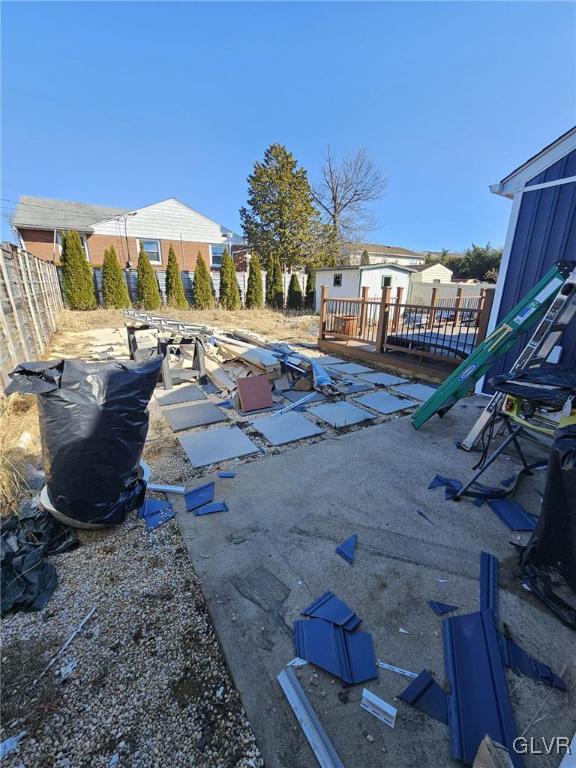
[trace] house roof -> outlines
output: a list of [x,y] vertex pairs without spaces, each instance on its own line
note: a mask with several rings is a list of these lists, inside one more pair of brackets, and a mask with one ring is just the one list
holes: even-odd
[[358,243],[348,249],[351,252],[357,253],[365,250],[369,253],[381,255],[392,255],[402,257],[419,257],[423,258],[424,254],[405,248],[397,246],[386,245],[370,243]]
[[431,268],[434,268],[439,266],[444,268],[452,274],[454,271],[445,265],[437,263],[429,263],[415,266],[411,267],[411,270],[417,272],[422,272]]
[[413,272],[418,270],[418,267],[401,265],[392,263],[382,263],[382,264],[342,266],[318,268],[314,271],[319,272],[338,272],[347,271],[382,270],[393,269],[404,272]]
[[132,210],[128,208],[114,208],[71,201],[57,200],[49,198],[21,195],[12,220],[13,226],[17,228],[36,229],[74,229],[80,231],[90,231],[92,226],[98,222],[107,219],[126,213]]
[[511,172],[499,182],[490,186],[490,189],[493,193],[512,198],[516,190],[523,186],[526,181],[535,176],[559,160],[571,151],[576,148],[576,127],[575,125]]

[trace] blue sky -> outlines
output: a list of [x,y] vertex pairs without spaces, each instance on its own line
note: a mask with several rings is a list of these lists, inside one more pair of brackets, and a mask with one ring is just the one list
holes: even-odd
[[[503,244],[510,204],[487,188],[576,122],[576,4],[548,2],[264,3],[4,2],[2,9],[3,60],[2,197],[11,202],[26,194],[137,208],[167,197],[177,197],[228,227],[240,230],[238,210],[246,201],[246,177],[269,143],[284,142],[315,180],[328,143],[340,154],[364,147],[389,179],[386,194],[373,208],[379,226],[368,240],[420,249],[462,249],[473,241]],[[11,233],[3,217],[3,238]],[[15,207],[7,201],[5,215]]]

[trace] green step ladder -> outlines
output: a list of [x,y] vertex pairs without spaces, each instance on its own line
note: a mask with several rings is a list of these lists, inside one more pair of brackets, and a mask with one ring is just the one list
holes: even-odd
[[574,266],[572,262],[560,262],[548,271],[534,287],[511,311],[494,330],[442,384],[432,396],[417,409],[411,418],[414,427],[418,429],[437,412],[441,417],[459,400],[466,396],[475,383],[491,368],[495,361],[504,355],[526,331],[544,316]]

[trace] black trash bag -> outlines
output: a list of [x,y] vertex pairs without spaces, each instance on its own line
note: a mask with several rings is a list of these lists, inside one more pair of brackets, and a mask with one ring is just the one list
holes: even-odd
[[0,610],[2,617],[11,611],[25,610],[34,611],[41,610],[46,604],[57,586],[58,580],[56,568],[44,559],[46,556],[59,554],[77,547],[79,542],[75,531],[69,527],[56,520],[47,512],[39,507],[39,502],[23,502],[18,513],[0,521],[1,568]]
[[18,392],[38,395],[39,420],[48,495],[53,506],[63,515],[80,522],[107,525],[122,523],[127,513],[143,504],[145,484],[138,476],[138,468],[148,428],[149,419],[147,406],[157,381],[162,362],[161,355],[141,363],[116,361],[99,363],[91,363],[75,360],[22,363],[10,375],[12,381],[6,390],[7,394]]
[[571,425],[558,430],[550,456],[541,513],[535,530],[520,556],[521,578],[566,624],[576,628],[576,425]]

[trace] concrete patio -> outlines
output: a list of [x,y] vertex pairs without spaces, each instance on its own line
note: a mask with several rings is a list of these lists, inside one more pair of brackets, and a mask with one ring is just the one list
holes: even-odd
[[[530,536],[510,532],[486,505],[477,508],[469,501],[445,501],[443,489],[428,491],[427,485],[435,474],[466,480],[478,456],[457,450],[453,441],[463,437],[479,414],[480,400],[470,397],[441,419],[435,418],[417,432],[406,417],[238,465],[235,479],[216,479],[216,499],[225,499],[231,511],[199,518],[180,510],[178,521],[229,665],[268,768],[314,768],[317,764],[277,682],[277,674],[293,658],[292,623],[308,603],[330,589],[363,618],[361,629],[372,633],[378,659],[418,673],[428,668],[442,685],[445,679],[441,621],[426,604],[431,599],[456,604],[461,614],[479,609],[479,553],[484,549],[500,559],[500,622],[506,622],[521,647],[563,675],[573,693],[562,693],[508,671],[509,686],[519,732],[531,736],[572,736],[576,727],[574,635],[519,585],[515,570],[516,556],[510,542]],[[309,664],[298,670],[299,678],[345,766],[452,766],[447,727],[395,698],[411,681],[385,669],[366,687],[399,709],[395,729],[391,729],[360,708],[363,684],[351,687]],[[542,471],[523,480],[515,496],[530,512],[538,512],[545,477]],[[334,553],[335,547],[354,532],[359,535],[355,562],[351,566]],[[496,481],[511,475],[511,460],[503,457],[483,480]],[[526,766],[557,766],[558,756],[526,757]]]

